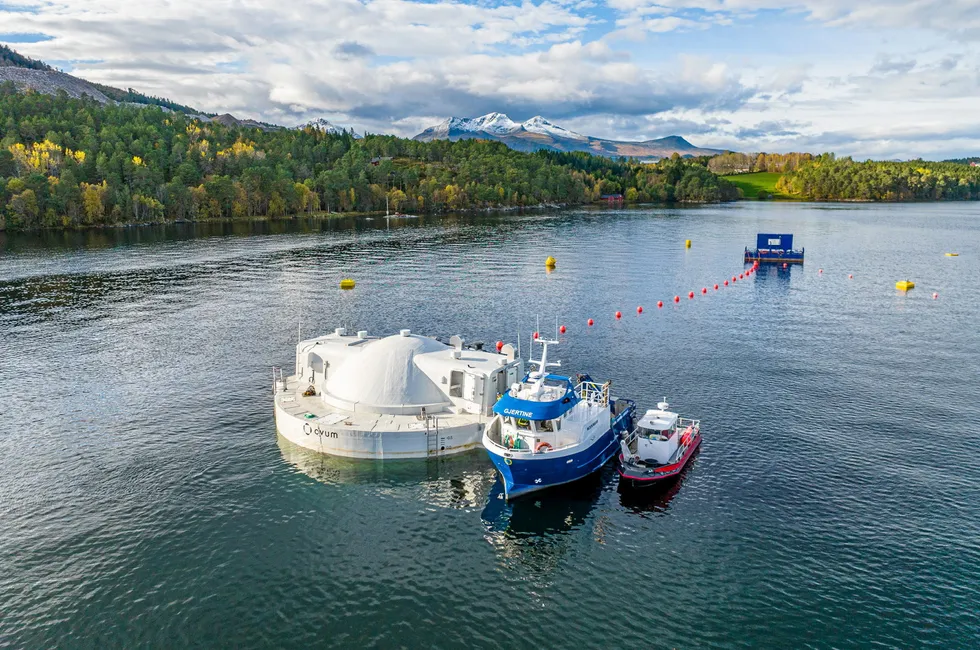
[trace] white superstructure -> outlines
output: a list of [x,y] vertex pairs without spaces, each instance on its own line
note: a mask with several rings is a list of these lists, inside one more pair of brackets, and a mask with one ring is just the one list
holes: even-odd
[[499,395],[523,376],[523,364],[507,346],[504,354],[467,348],[459,337],[451,337],[450,345],[404,330],[393,336],[373,337],[362,331],[350,335],[342,328],[331,334],[299,342],[296,349],[296,374],[286,377],[274,370],[275,414],[278,431],[292,443],[323,453],[354,458],[419,458],[461,452],[479,446],[485,425],[493,418],[492,408]]

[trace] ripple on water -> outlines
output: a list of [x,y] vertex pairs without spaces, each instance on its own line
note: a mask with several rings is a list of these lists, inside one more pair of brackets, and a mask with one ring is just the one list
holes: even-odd
[[[298,222],[249,237],[220,225],[212,236],[176,229],[8,238],[0,264],[0,315],[4,361],[0,366],[0,604],[0,641],[15,646],[181,646],[415,646],[454,647],[647,646],[682,647],[974,647],[980,643],[980,471],[976,463],[980,349],[971,294],[980,258],[976,221],[968,205],[840,206],[741,204],[734,206],[420,219],[409,222]],[[552,327],[556,317],[569,328],[559,352],[566,369],[613,379],[613,391],[649,407],[664,396],[685,415],[701,417],[706,442],[680,482],[646,497],[620,490],[613,469],[566,492],[505,504],[482,452],[429,462],[367,462],[328,458],[296,448],[274,434],[269,366],[290,364],[296,336],[343,326],[383,333],[400,329],[493,342]],[[807,266],[766,270],[715,292],[712,284],[739,272],[742,247],[758,230],[793,231],[807,248]],[[898,296],[893,281],[907,275],[927,290]],[[675,306],[668,300],[702,286],[710,292]],[[357,290],[341,293],[336,284],[345,276],[357,278]],[[541,267],[548,254],[559,260],[552,274]],[[939,258],[956,241],[961,257]]]

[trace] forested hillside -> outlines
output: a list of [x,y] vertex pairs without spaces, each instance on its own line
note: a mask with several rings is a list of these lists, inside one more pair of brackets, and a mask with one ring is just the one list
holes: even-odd
[[980,200],[980,168],[949,162],[942,163],[921,161],[897,162],[868,161],[856,162],[849,158],[837,158],[832,154],[824,154],[802,164],[794,171],[784,174],[776,185],[779,191],[808,200],[853,200],[876,201],[941,200]]
[[199,120],[157,108],[99,104],[93,100],[17,92],[12,84],[0,85],[0,228],[23,229],[220,218],[278,217],[321,211],[359,212],[384,210],[386,197],[393,211],[427,212],[537,205],[551,202],[573,204],[597,200],[602,194],[623,193],[629,201],[718,201],[738,199],[738,190],[697,162],[673,159],[652,166],[618,162],[585,154],[519,153],[499,143],[482,141],[420,142],[388,136],[368,136],[360,140],[315,129],[268,131]]
[[0,67],[8,66],[47,71],[54,70],[43,62],[24,56],[4,45],[0,44]]

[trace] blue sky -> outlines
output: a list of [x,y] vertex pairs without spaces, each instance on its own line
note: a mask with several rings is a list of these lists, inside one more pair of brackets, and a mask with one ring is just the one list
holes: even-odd
[[53,62],[83,78],[164,96],[207,111],[224,112],[290,125],[321,116],[356,129],[410,136],[449,116],[474,116],[498,110],[519,121],[539,114],[572,130],[602,137],[636,140],[679,134],[700,145],[752,151],[830,151],[865,158],[939,158],[980,153],[980,0],[580,0],[453,2],[438,0],[293,0],[287,3],[247,0],[0,0],[0,40],[31,56]]

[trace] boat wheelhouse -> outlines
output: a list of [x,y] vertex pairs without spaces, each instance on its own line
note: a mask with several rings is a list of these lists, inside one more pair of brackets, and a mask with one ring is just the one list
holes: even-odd
[[598,383],[585,376],[575,383],[568,377],[548,373],[547,368],[561,365],[547,362],[548,346],[559,342],[540,339],[534,342],[543,345],[541,360],[529,360],[539,368],[508,389],[492,408],[497,415],[484,432],[483,443],[500,475],[506,498],[510,499],[530,492],[575,481],[598,470],[616,454],[620,434],[631,429],[634,409],[632,400],[610,398],[610,382]]
[[461,337],[453,336],[448,344],[403,330],[395,336],[373,337],[363,330],[351,335],[342,327],[327,335],[302,341],[296,347],[296,374],[286,377],[279,368],[274,369],[275,415],[278,432],[291,442],[305,448],[332,455],[367,459],[422,458],[462,452],[478,447],[486,425],[495,418],[492,408],[498,396],[523,375],[523,363],[508,345],[503,354],[465,346]]
[[744,255],[744,262],[777,263],[803,263],[805,249],[793,250],[793,234],[780,234],[758,233],[757,238],[757,245],[756,249],[745,248]]
[[622,482],[631,487],[648,486],[679,475],[701,443],[700,421],[680,417],[676,412],[668,411],[669,405],[666,401],[658,403],[658,409],[648,410],[639,420],[636,427],[620,441],[619,472]]

